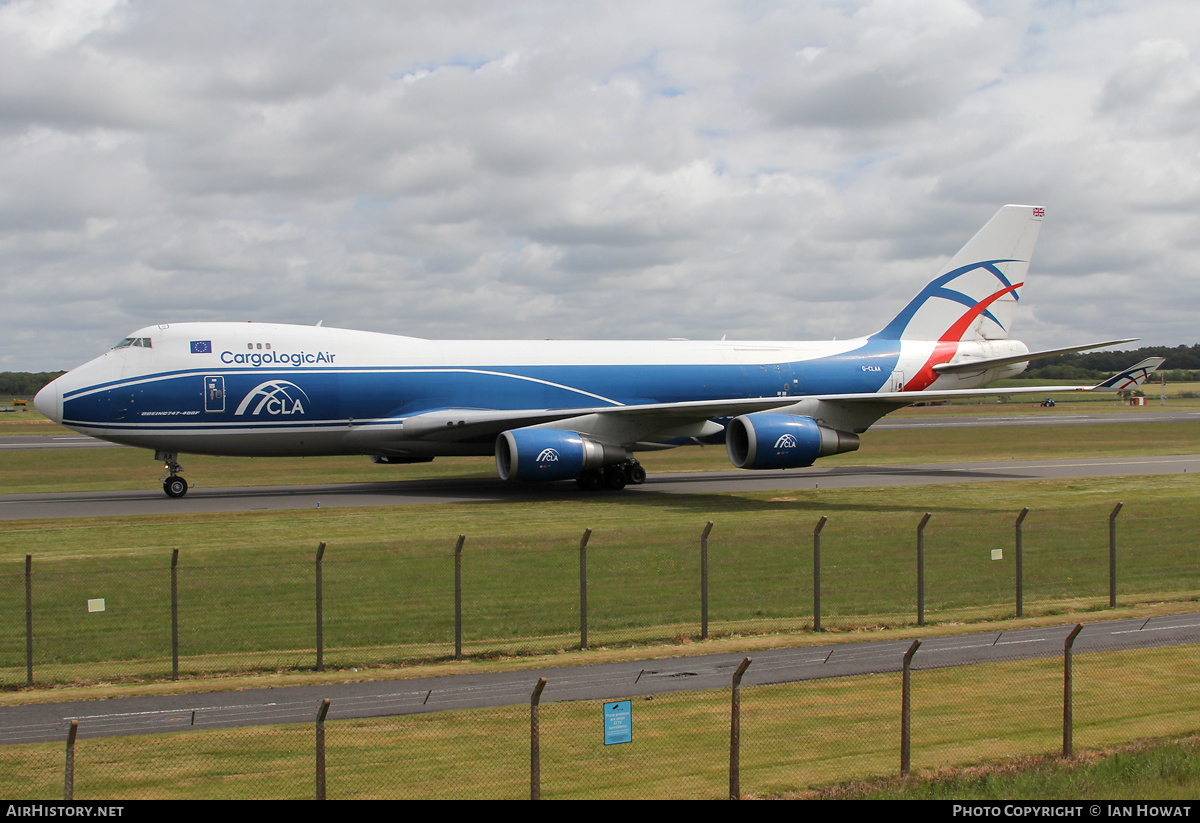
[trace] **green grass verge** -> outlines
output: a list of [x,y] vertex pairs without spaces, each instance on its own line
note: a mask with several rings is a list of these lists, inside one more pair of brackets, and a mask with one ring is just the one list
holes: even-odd
[[1068,762],[1051,755],[1031,756],[959,769],[946,768],[905,778],[884,778],[852,782],[799,793],[784,793],[778,796],[787,799],[1010,801],[1126,801],[1194,802],[1200,778],[1200,738],[1190,737],[1174,740],[1144,741],[1080,753]]

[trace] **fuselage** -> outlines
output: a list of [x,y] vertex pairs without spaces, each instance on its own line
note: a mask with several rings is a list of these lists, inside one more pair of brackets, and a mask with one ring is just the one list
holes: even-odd
[[[116,442],[170,452],[255,456],[356,454],[425,456],[492,453],[495,437],[447,442],[426,435],[418,440],[405,437],[404,422],[416,416],[448,409],[495,410],[583,409],[743,398],[796,397],[799,409],[807,396],[900,391],[936,355],[937,342],[888,339],[877,336],[821,342],[669,341],[440,341],[332,328],[256,323],[185,323],[154,326],[135,331],[121,345],[60,377],[40,392],[35,405],[49,417],[86,434]],[[955,354],[959,359],[995,358],[1028,351],[1017,340],[958,342]],[[1024,369],[1021,365],[937,377],[938,389],[974,388]]]

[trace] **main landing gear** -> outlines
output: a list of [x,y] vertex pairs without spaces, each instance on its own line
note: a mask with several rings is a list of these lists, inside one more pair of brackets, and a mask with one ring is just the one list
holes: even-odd
[[163,488],[168,497],[181,498],[188,492],[188,482],[178,474],[183,471],[183,467],[176,461],[177,453],[156,452],[155,459],[164,461],[164,467],[166,471],[160,478],[163,482]]
[[645,482],[647,474],[644,468],[636,461],[629,461],[624,463],[612,464],[597,469],[585,470],[576,480],[577,484],[586,491],[596,491],[601,489],[620,490],[627,485],[639,485]]

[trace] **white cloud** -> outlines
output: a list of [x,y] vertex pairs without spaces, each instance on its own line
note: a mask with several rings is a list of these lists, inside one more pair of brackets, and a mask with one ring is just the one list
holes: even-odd
[[0,25],[6,33],[22,43],[31,53],[39,56],[79,47],[89,36],[99,31],[119,29],[124,20],[125,0],[17,0],[7,3],[0,11]]
[[1033,346],[1052,346],[1128,334],[1163,343],[1192,343],[1200,226],[1200,15],[1180,0],[1078,4],[968,0],[845,2],[447,2],[414,6],[364,0],[332,6],[303,2],[214,3],[16,2],[0,5],[0,277],[6,297],[0,317],[9,333],[0,369],[68,368],[137,326],[189,319],[255,319],[335,325],[431,336],[840,338],[878,329],[1003,202],[1042,202],[1049,210],[1016,332]]

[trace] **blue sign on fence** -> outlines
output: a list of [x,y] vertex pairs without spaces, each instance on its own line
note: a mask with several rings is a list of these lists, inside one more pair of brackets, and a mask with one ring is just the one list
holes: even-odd
[[632,742],[632,713],[630,700],[604,703],[604,740],[606,745]]

